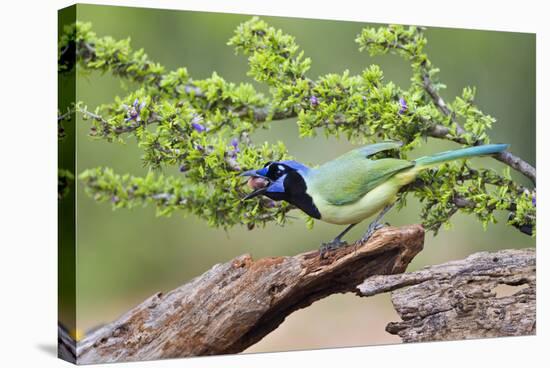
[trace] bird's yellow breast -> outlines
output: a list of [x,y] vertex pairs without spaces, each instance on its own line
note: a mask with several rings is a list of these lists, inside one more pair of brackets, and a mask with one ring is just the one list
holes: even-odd
[[396,180],[390,180],[371,190],[361,198],[355,202],[343,205],[336,205],[329,203],[316,193],[312,191],[308,193],[313,199],[321,215],[321,220],[329,223],[342,225],[358,223],[375,214],[382,210],[388,204],[392,203],[396,200],[396,196],[401,186]]

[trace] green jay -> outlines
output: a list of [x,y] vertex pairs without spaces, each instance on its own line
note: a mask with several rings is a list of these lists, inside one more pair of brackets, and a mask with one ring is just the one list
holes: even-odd
[[412,161],[394,158],[373,159],[372,156],[383,151],[399,149],[402,142],[381,142],[356,149],[315,168],[311,168],[296,161],[289,160],[276,162],[268,162],[263,168],[244,172],[240,175],[250,177],[248,184],[255,190],[246,196],[245,200],[262,195],[276,201],[285,201],[297,207],[311,217],[333,224],[348,225],[332,242],[322,244],[321,254],[346,244],[341,239],[352,227],[375,214],[379,213],[361,240],[366,241],[381,226],[380,222],[383,216],[393,205],[401,188],[414,181],[421,171],[453,160],[496,154],[507,149],[509,144],[490,144],[459,149],[422,157]]

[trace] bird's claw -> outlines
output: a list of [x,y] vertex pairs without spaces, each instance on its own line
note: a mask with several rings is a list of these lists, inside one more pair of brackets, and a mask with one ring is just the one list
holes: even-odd
[[322,243],[322,244],[319,250],[320,256],[320,258],[325,258],[325,256],[328,252],[339,248],[348,245],[348,243],[339,239],[335,239],[330,242],[326,243]]
[[390,225],[387,223],[383,224],[379,223],[371,223],[368,228],[366,232],[361,239],[362,244],[363,243],[366,243],[372,236],[376,231],[384,227]]

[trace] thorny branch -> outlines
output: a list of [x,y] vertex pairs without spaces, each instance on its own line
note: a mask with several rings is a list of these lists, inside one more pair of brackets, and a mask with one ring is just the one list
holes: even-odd
[[[143,163],[153,169],[177,165],[188,181],[207,181],[213,186],[221,183],[223,188],[230,187],[232,195],[226,195],[228,210],[235,207],[235,194],[240,192],[241,183],[233,179],[236,172],[262,164],[261,160],[287,159],[288,153],[283,144],[259,147],[242,138],[267,122],[297,117],[300,133],[307,136],[316,128],[323,128],[327,134],[355,136],[364,134],[367,141],[375,134],[383,139],[399,139],[405,142],[403,154],[419,144],[422,137],[431,137],[453,141],[462,145],[474,145],[489,141],[485,131],[494,119],[478,110],[465,94],[449,107],[438,93],[439,85],[430,79],[437,71],[421,51],[425,40],[414,31],[415,27],[383,27],[379,29],[385,36],[386,40],[370,36],[361,40],[373,47],[393,48],[407,54],[414,71],[411,90],[405,91],[383,82],[383,72],[374,64],[357,76],[330,74],[314,80],[308,78],[309,60],[303,58],[292,38],[254,18],[240,26],[229,43],[239,52],[249,56],[250,76],[270,87],[271,98],[266,98],[250,85],[229,83],[214,73],[211,79],[193,80],[184,67],[167,73],[162,66],[150,60],[142,50],[132,51],[128,41],[115,41],[108,37],[100,38],[89,32],[91,25],[81,25],[72,49],[77,56],[73,59],[67,57],[71,39],[67,37],[68,47],[61,50],[60,71],[69,70],[78,62],[83,62],[85,69],[111,72],[116,76],[140,83],[141,87],[122,100],[101,107],[94,113],[82,109],[81,113],[92,120],[91,135],[112,141],[124,141],[120,135],[134,134],[144,152]],[[452,191],[447,184],[455,180],[459,168],[449,165],[433,175],[439,185],[431,190],[413,193],[421,200],[426,200],[428,211],[422,214],[425,225],[433,230],[430,224],[444,224],[459,207],[469,213],[475,213],[484,225],[495,220],[493,209],[513,211],[509,224],[534,230],[535,190],[518,191],[513,183],[507,182],[500,188],[486,188],[484,178],[475,177]],[[516,155],[506,152],[499,155],[501,161],[535,181],[535,169]],[[137,110],[137,118],[130,116],[129,99],[147,106],[142,115]],[[469,113],[468,121],[476,121],[478,125],[467,124],[468,132],[455,119]],[[465,198],[446,201],[456,192],[464,193]],[[227,135],[233,135],[234,149],[227,145]],[[173,201],[162,196],[161,208],[165,202],[170,207]],[[244,216],[233,210],[237,222]],[[158,197],[152,194],[151,199],[158,204]],[[123,203],[112,199],[119,209]],[[508,178],[506,169],[503,175],[495,175]],[[264,60],[276,60],[272,65]],[[118,198],[115,190],[111,198]],[[277,219],[281,224],[284,216]]]
[[[459,137],[466,133],[463,127],[457,122],[452,113],[443,99],[436,91],[430,78],[426,75],[424,75],[424,87],[425,89],[432,99],[434,103],[445,116],[450,116],[456,126],[457,138],[450,138],[455,142],[461,144],[467,144],[466,139]],[[519,157],[507,151],[504,151],[494,156],[494,158],[504,163],[528,178],[536,185],[536,169]],[[450,133],[450,129],[437,123],[430,132],[430,135],[435,138],[448,139],[448,134]],[[480,142],[476,142],[478,145]]]
[[[444,116],[450,117],[456,128],[456,135],[450,136],[450,129],[443,124],[431,121],[432,129],[428,132],[431,137],[442,139],[449,139],[460,144],[467,144],[466,139],[462,136],[467,133],[457,121],[453,113],[444,100],[439,94],[430,77],[429,68],[424,60],[421,64],[423,86],[426,92],[431,98],[434,104]],[[87,62],[94,62],[97,58],[96,45],[82,39],[76,42],[69,42],[60,52],[60,64],[69,71],[78,59]],[[145,59],[139,67],[144,72],[138,73],[130,71],[129,65],[115,66],[113,72],[121,76],[131,78],[137,81],[150,81],[160,90],[166,89],[162,83],[164,76],[160,68],[156,68],[157,64],[152,61]],[[297,117],[297,112],[291,109],[279,110],[274,106],[256,106],[252,105],[238,111],[231,109],[239,115],[246,116],[251,112],[255,122],[264,122],[270,120],[278,120]],[[536,169],[519,157],[509,152],[503,152],[493,157],[528,177],[536,186]],[[182,86],[185,95],[205,99],[207,94],[191,81]],[[390,45],[386,43],[386,47],[394,48],[407,55],[412,59],[419,59],[414,51],[402,45],[397,41]],[[137,126],[129,126],[124,129],[118,129],[117,134],[127,133],[135,130]],[[80,111],[100,122],[101,118],[89,112]],[[307,82],[312,90],[315,86],[315,82],[308,79]],[[60,116],[57,120],[63,120],[69,113]],[[372,45],[376,42],[370,40],[366,42]],[[473,144],[480,144],[480,141]]]

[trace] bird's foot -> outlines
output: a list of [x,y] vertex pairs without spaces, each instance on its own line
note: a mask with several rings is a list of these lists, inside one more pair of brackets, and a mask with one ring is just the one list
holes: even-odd
[[322,244],[319,250],[320,256],[320,258],[325,258],[325,256],[328,252],[339,248],[348,245],[348,243],[337,238],[327,243],[322,243]]
[[369,225],[367,230],[366,232],[361,239],[361,243],[366,243],[372,236],[376,231],[384,227],[390,225],[387,223],[383,224],[375,222],[374,222]]

